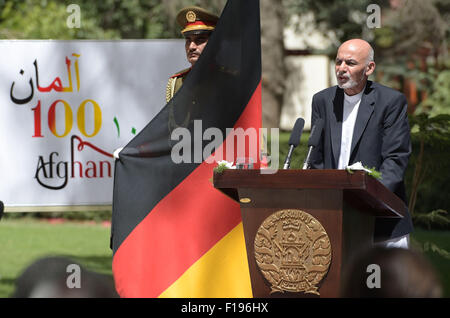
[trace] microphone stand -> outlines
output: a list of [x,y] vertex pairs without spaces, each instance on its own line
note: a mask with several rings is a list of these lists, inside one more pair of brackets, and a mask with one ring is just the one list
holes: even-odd
[[284,164],[283,169],[289,169],[290,165],[290,161],[293,151],[295,147],[294,145],[290,145],[289,151]]
[[309,164],[311,153],[314,147],[312,146],[310,146],[308,151],[307,156],[304,162],[303,167],[302,169],[305,170],[305,169],[309,169],[310,165]]

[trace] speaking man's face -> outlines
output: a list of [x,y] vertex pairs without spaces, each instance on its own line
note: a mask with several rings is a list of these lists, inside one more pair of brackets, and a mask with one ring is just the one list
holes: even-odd
[[356,45],[348,44],[350,45],[344,45],[339,48],[335,63],[335,70],[338,86],[343,89],[347,94],[352,95],[360,92],[365,86],[368,76],[373,72],[374,62],[369,61],[368,52],[365,50],[360,48]]

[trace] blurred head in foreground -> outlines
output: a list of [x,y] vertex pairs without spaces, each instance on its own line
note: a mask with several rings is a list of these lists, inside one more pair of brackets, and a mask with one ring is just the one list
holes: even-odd
[[385,298],[438,298],[442,296],[442,286],[434,269],[425,257],[421,254],[412,250],[397,248],[375,247],[367,251],[358,255],[347,269],[344,275],[341,293],[342,297]]
[[113,298],[118,297],[112,279],[104,275],[88,271],[72,260],[64,257],[45,257],[36,261],[26,268],[16,281],[16,288],[12,297],[19,298]]

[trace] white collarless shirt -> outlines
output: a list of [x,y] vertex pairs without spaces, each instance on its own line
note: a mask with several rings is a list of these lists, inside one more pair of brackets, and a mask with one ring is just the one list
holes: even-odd
[[341,146],[338,164],[338,169],[344,169],[348,166],[349,162],[353,133],[359,107],[364,90],[359,93],[355,95],[350,96],[344,93],[343,118],[342,129],[341,142]]

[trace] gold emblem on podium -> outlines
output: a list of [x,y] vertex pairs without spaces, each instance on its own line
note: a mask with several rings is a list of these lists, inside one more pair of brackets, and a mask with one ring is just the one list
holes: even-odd
[[278,211],[266,218],[258,230],[254,242],[255,260],[262,274],[271,285],[271,293],[278,292],[300,292],[320,295],[318,291],[318,285],[327,273],[331,262],[331,246],[329,238],[325,230],[318,220],[304,211],[292,209]]

